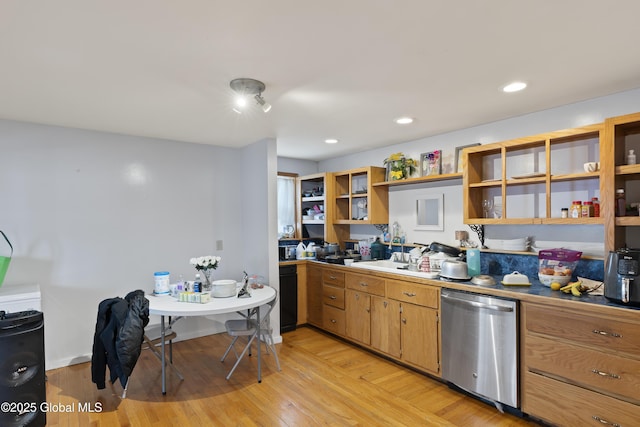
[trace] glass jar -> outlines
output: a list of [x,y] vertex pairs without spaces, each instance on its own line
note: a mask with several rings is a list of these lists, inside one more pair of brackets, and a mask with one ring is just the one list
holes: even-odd
[[568,218],[569,216],[569,209],[567,208],[562,208],[561,211],[561,218]]
[[592,217],[594,216],[594,212],[593,203],[590,201],[585,201],[582,206],[582,217],[589,218],[587,217]]
[[575,219],[580,218],[582,214],[582,210],[581,201],[573,201],[569,211],[569,217],[573,219]]

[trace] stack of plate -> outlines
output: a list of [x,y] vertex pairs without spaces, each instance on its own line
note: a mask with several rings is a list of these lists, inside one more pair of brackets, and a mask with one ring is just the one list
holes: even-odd
[[485,246],[490,249],[512,251],[528,251],[529,247],[529,240],[526,236],[525,238],[511,239],[492,239],[486,238],[484,242]]

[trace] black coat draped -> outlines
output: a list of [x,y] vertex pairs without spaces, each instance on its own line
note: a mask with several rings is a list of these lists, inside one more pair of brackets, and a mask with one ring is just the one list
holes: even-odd
[[119,297],[104,300],[99,304],[93,345],[92,364],[91,368],[92,374],[92,381],[96,384],[98,389],[104,389],[106,369],[108,365],[110,373],[110,380],[113,384],[118,378],[122,386],[126,387],[127,382],[140,355],[145,328],[149,321],[149,303],[142,290],[135,290],[126,295],[124,299]]

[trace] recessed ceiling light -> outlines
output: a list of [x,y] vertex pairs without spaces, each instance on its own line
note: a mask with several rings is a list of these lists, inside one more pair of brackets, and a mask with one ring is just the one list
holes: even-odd
[[329,138],[331,139],[327,139],[326,138],[325,143],[330,144],[335,144],[339,141],[337,139]]
[[503,87],[503,91],[508,93],[520,91],[526,88],[527,84],[523,82],[513,82]]
[[395,121],[398,124],[411,124],[414,120],[413,118],[409,117],[402,117],[395,119]]

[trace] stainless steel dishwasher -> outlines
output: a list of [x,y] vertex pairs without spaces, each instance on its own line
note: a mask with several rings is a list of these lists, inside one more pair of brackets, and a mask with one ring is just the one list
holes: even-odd
[[441,324],[442,344],[442,378],[467,391],[482,398],[492,401],[499,410],[503,410],[502,404],[519,409],[518,382],[517,301],[447,289],[441,289],[441,304],[442,320]]

